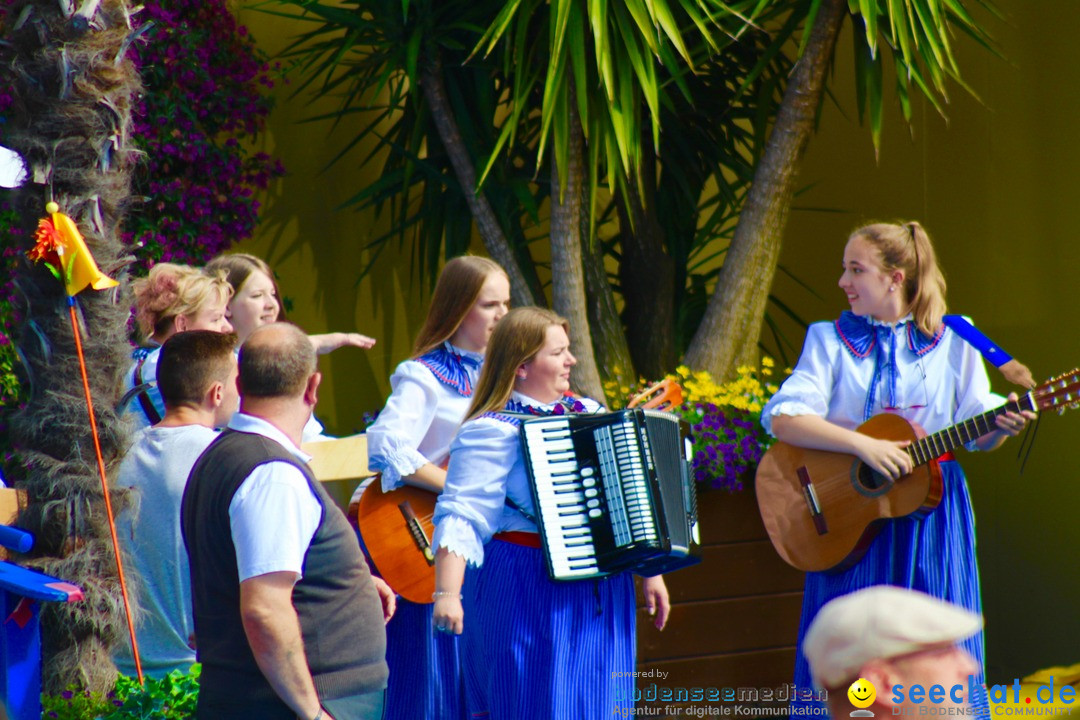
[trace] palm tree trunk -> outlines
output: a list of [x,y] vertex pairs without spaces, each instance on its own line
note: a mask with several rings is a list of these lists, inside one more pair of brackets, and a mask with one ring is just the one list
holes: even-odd
[[846,0],[825,0],[820,7],[804,54],[797,62],[787,87],[770,138],[760,162],[717,282],[717,286],[685,357],[686,364],[697,370],[707,370],[720,380],[734,377],[737,366],[753,362],[763,322],[767,296],[775,274],[782,238],[794,191],[796,174],[814,126],[815,117],[825,86],[825,78],[848,4]]
[[[595,238],[588,242],[584,255],[584,265],[586,292],[587,312],[597,368],[603,382],[613,381],[618,388],[633,386],[637,378],[627,341],[605,265],[605,259],[600,240]],[[588,203],[583,202],[582,237],[589,238]]]
[[627,195],[618,205],[622,235],[622,256],[619,271],[625,306],[624,318],[629,346],[636,370],[650,380],[657,379],[674,370],[677,360],[675,340],[675,264],[664,248],[664,231],[656,215],[655,182],[655,156],[650,135],[642,140],[641,185],[646,194],[642,196],[633,182],[627,184]]
[[[604,399],[603,388],[596,362],[587,314],[582,246],[582,216],[584,201],[584,137],[576,108],[572,108],[568,134],[570,143],[566,188],[560,189],[559,171],[553,150],[551,168],[551,265],[553,309],[569,321],[571,329],[571,352],[577,357],[578,363],[573,370],[572,383],[575,392],[600,401]],[[573,98],[573,88],[568,93]]]
[[[78,225],[101,270],[122,282],[120,288],[103,292],[87,289],[76,297],[101,449],[108,474],[113,476],[128,443],[128,429],[115,412],[121,376],[128,363],[127,321],[130,307],[125,268],[131,259],[119,239],[119,225],[129,198],[129,180],[136,156],[127,145],[132,97],[142,89],[136,69],[125,56],[132,32],[126,0],[83,3],[79,12],[65,18],[61,4],[19,0],[8,5],[0,59],[9,74],[15,101],[5,131],[5,143],[26,159],[33,182],[11,195],[12,202],[25,224],[22,229],[28,250],[35,220],[43,216],[46,201],[53,198]],[[109,657],[116,642],[126,642],[127,630],[71,323],[63,285],[45,269],[23,261],[15,276],[21,322],[17,343],[29,378],[28,403],[12,417],[11,430],[16,457],[6,470],[16,486],[27,489],[29,504],[17,521],[37,537],[28,564],[83,587],[86,601],[67,605],[48,602],[42,609],[45,692],[58,692],[73,682],[98,692],[111,689],[117,673]],[[120,510],[120,495],[112,503]]]
[[441,60],[438,56],[422,71],[421,86],[441,140],[446,150],[489,256],[504,268],[510,280],[512,301],[515,306],[538,304],[538,300],[520,268],[513,249],[510,245],[489,202],[476,186],[476,175],[474,167],[459,130],[447,97],[442,74]]

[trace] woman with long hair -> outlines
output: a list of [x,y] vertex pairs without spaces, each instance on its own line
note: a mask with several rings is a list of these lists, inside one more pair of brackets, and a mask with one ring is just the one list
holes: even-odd
[[[576,360],[570,352],[567,321],[544,308],[526,307],[513,310],[494,328],[483,369],[465,421],[452,444],[446,484],[435,513],[436,585],[433,623],[438,633],[463,636],[469,709],[473,716],[502,720],[573,718],[599,720],[633,704],[636,628],[634,583],[629,572],[593,580],[554,582],[549,579],[541,549],[532,498],[519,437],[521,414],[538,415],[603,411],[596,401],[569,396],[570,372]],[[645,578],[643,586],[646,602],[660,629],[666,622],[670,603],[662,577]]]
[[[836,321],[811,324],[797,367],[762,411],[762,425],[779,439],[796,446],[852,454],[881,474],[896,479],[911,472],[914,461],[904,450],[908,443],[874,438],[853,430],[874,414],[894,413],[932,433],[999,406],[1006,400],[992,391],[979,351],[943,324],[946,285],[931,240],[918,222],[871,224],[853,231],[844,250],[839,284],[851,306]],[[975,550],[974,518],[964,473],[950,453],[938,459],[944,485],[941,504],[927,516],[889,519],[857,565],[837,573],[807,573],[798,646],[818,610],[830,599],[878,583],[916,589],[980,613],[981,601]],[[995,429],[975,441],[969,449],[992,450],[1022,429],[1032,414],[1008,412],[997,417]],[[795,683],[803,688],[813,686],[803,654],[797,653]],[[963,643],[967,651],[983,666],[983,638],[981,632]],[[986,696],[968,699],[974,707],[986,709]]]
[[[443,489],[450,443],[465,416],[492,331],[508,309],[510,295],[509,280],[500,265],[483,257],[464,256],[451,259],[444,267],[435,286],[426,320],[416,339],[412,357],[399,364],[390,380],[392,393],[374,424],[367,429],[370,468],[381,473],[382,489],[388,492],[406,483],[438,493]],[[432,634],[430,604],[415,604],[399,598],[397,610],[387,627],[387,661],[390,667],[386,717],[404,720],[457,720],[465,717],[461,685],[461,669],[457,638]],[[359,490],[352,500],[359,502]]]
[[135,280],[133,284],[137,325],[147,344],[134,350],[132,366],[125,375],[125,391],[135,395],[128,400],[126,409],[132,416],[138,429],[159,423],[165,412],[164,404],[156,385],[156,368],[161,345],[170,337],[178,332],[194,330],[208,330],[225,333],[233,330],[226,316],[227,306],[233,292],[222,273],[217,274],[192,267],[168,263],[159,263],[151,269],[146,277]]

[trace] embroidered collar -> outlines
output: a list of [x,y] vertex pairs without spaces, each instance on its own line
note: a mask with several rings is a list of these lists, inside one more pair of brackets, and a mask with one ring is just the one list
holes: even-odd
[[496,410],[485,413],[480,417],[487,417],[518,426],[526,419],[522,415],[528,415],[540,417],[573,413],[584,413],[589,411],[583,402],[569,394],[552,403],[542,403],[514,390],[502,413]]
[[539,416],[561,415],[571,413],[583,413],[587,411],[586,406],[581,401],[569,394],[565,395],[553,403],[541,403],[525,395],[514,391],[505,409],[512,412],[516,412]]
[[838,337],[842,344],[854,358],[861,360],[873,355],[875,364],[864,407],[864,419],[868,420],[873,415],[879,383],[885,382],[886,403],[893,408],[896,404],[896,394],[899,372],[896,360],[897,346],[895,329],[897,325],[903,326],[908,348],[917,357],[925,356],[939,345],[944,333],[944,324],[933,337],[928,337],[917,328],[909,315],[896,324],[886,323],[856,315],[849,311],[844,311],[834,324]]
[[483,359],[482,355],[457,348],[447,341],[442,345],[415,359],[419,363],[428,368],[441,383],[455,390],[463,397],[471,397],[473,393],[475,378]]
[[[884,335],[886,331],[891,331],[894,325],[856,315],[850,311],[844,311],[834,324],[839,339],[852,356],[859,360],[869,356],[877,344],[879,335]],[[908,348],[918,357],[924,356],[938,346],[944,334],[944,324],[932,338],[926,335],[915,325],[910,314],[900,320],[896,325],[904,325]]]

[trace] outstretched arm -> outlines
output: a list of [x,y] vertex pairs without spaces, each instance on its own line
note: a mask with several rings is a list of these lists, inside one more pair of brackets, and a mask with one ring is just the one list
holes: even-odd
[[318,354],[327,354],[339,348],[348,346],[369,349],[375,345],[376,340],[367,336],[357,333],[350,333],[336,332],[323,334],[309,335],[309,339]]

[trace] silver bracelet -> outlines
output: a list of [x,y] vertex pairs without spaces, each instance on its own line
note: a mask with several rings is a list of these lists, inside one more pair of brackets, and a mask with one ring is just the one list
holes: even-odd
[[319,710],[317,714],[313,719],[314,720],[322,720],[322,719],[324,715],[322,706],[320,704]]
[[460,600],[463,599],[463,594],[457,593],[450,591],[436,591],[432,593],[433,600],[437,600],[441,597],[455,597]]

